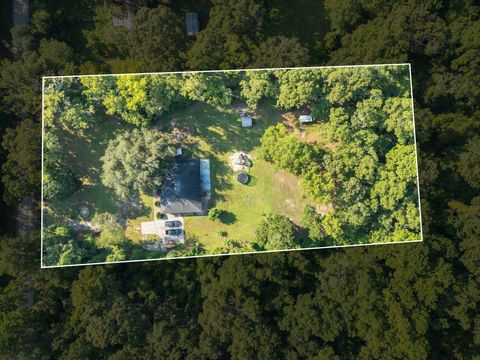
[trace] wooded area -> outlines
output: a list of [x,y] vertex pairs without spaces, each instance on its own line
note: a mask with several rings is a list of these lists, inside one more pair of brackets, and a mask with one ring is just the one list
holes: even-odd
[[[363,0],[314,2],[245,0],[181,1],[172,4],[161,1],[131,1],[138,6],[132,28],[112,27],[112,14],[122,12],[117,1],[82,1],[68,2],[30,0],[30,22],[13,29],[0,66],[0,81],[2,145],[2,235],[0,246],[0,357],[24,359],[179,359],[229,358],[396,359],[476,359],[480,354],[479,180],[479,56],[480,8],[476,3],[461,0],[441,1],[368,2]],[[39,208],[31,212],[37,221],[23,215],[31,200],[38,203],[40,192],[40,142],[41,76],[94,73],[287,66],[392,63],[408,62],[412,64],[422,203],[424,242],[373,247],[224,257],[150,263],[40,270]],[[388,172],[402,167],[402,161],[412,155],[407,145],[400,145],[390,156],[379,180],[378,192],[383,194],[390,180]],[[199,11],[201,30],[195,38],[185,39],[184,12]],[[403,104],[391,103],[392,128],[398,129],[395,110]],[[307,210],[305,221],[316,222],[315,214]],[[379,196],[378,205],[389,207],[388,201]],[[332,136],[349,136],[341,131]],[[319,232],[313,225],[308,231]]]

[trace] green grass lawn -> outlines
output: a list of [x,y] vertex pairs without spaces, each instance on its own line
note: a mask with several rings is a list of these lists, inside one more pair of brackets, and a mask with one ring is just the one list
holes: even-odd
[[[285,120],[283,115],[268,103],[263,104],[255,114],[254,126],[250,128],[242,128],[238,112],[234,106],[225,110],[215,108],[202,103],[194,103],[186,108],[175,112],[160,120],[166,131],[170,130],[172,122],[189,130],[191,134],[182,144],[188,156],[210,159],[211,168],[212,194],[210,207],[217,207],[225,211],[221,219],[213,222],[205,216],[193,216],[185,217],[185,228],[187,237],[195,239],[208,248],[221,246],[226,239],[241,241],[254,241],[254,229],[264,215],[271,213],[286,215],[298,224],[304,206],[307,202],[303,197],[296,177],[278,169],[258,158],[256,151],[260,143],[260,138],[268,127]],[[98,212],[122,213],[122,203],[118,197],[101,183],[101,159],[110,139],[114,138],[118,132],[131,129],[130,125],[112,118],[103,118],[82,134],[73,134],[62,130],[59,135],[69,163],[82,182],[80,190],[71,197],[60,202],[47,204],[46,224],[60,222],[69,218],[80,220],[79,207],[88,206],[91,216]],[[134,242],[141,241],[141,222],[153,220],[153,196],[142,194],[142,211],[127,216],[126,236]],[[234,171],[230,168],[230,156],[238,150],[246,153],[253,159],[253,166],[250,170],[251,181],[246,185],[238,184]],[[223,237],[218,234],[224,230],[228,235]]]
[[[260,137],[268,127],[282,120],[281,115],[266,103],[256,114],[254,126],[250,128],[242,128],[238,114],[234,110],[221,111],[205,104],[196,104],[169,116],[168,120],[173,120],[180,126],[190,129],[192,135],[185,145],[188,155],[210,159],[211,167],[212,192],[211,207],[215,206],[225,211],[223,219],[212,222],[205,216],[193,216],[185,217],[185,229],[187,237],[198,240],[202,245],[209,248],[223,245],[225,238],[239,241],[254,241],[254,228],[262,220],[262,216],[269,213],[284,214],[298,224],[305,202],[296,177],[286,172],[277,170],[271,165],[257,158],[256,150],[260,143]],[[253,160],[253,166],[250,170],[251,180],[247,186],[237,183],[234,171],[230,166],[230,156],[237,151],[246,152]],[[224,230],[228,235],[223,237],[218,234]]]
[[[58,130],[59,138],[69,164],[76,175],[82,182],[80,189],[70,197],[61,201],[47,203],[44,215],[45,225],[60,223],[68,219],[82,220],[78,209],[82,206],[87,206],[91,216],[98,212],[109,212],[117,215],[121,209],[121,201],[113,191],[102,184],[101,179],[101,160],[109,141],[115,137],[120,131],[130,130],[134,127],[118,119],[98,117],[98,121],[82,133],[72,133],[65,130]],[[141,221],[147,221],[153,218],[153,197],[143,194],[142,198],[143,208],[139,216],[129,219],[126,234],[131,240],[138,241],[142,238],[139,229]]]
[[131,240],[135,242],[139,242],[142,240],[141,227],[141,222],[152,221],[153,219],[153,196],[144,194],[141,195],[142,202],[146,208],[145,214],[138,217],[128,219],[127,225],[125,233],[126,237]]

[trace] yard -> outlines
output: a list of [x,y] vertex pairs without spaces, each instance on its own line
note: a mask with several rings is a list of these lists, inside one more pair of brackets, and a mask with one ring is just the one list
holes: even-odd
[[[185,216],[186,237],[196,240],[205,247],[210,248],[223,245],[224,240],[249,241],[254,240],[254,229],[265,214],[274,213],[286,215],[298,224],[304,207],[306,203],[296,177],[284,171],[276,169],[270,164],[258,158],[256,150],[260,143],[260,139],[266,128],[281,121],[291,125],[294,114],[282,114],[267,102],[261,105],[255,116],[254,127],[242,128],[237,110],[234,105],[228,109],[218,109],[202,103],[195,103],[161,119],[159,125],[168,132],[174,127],[187,129],[192,134],[181,142],[187,156],[210,159],[212,182],[212,195],[210,207],[214,206],[224,210],[224,215],[215,222],[210,221],[207,216]],[[122,121],[112,118],[104,118],[80,135],[62,130],[61,141],[74,171],[82,183],[80,190],[64,201],[48,204],[45,209],[45,225],[71,220],[79,222],[83,221],[79,211],[80,207],[88,207],[90,219],[96,212],[109,212],[118,215],[126,226],[126,237],[135,242],[142,240],[141,222],[153,220],[153,198],[147,194],[142,194],[140,203],[134,207],[118,198],[113,191],[103,185],[100,178],[101,170],[101,158],[109,142],[118,132],[131,129],[131,126]],[[246,186],[237,183],[235,173],[230,166],[230,156],[238,150],[246,153],[253,159],[253,165],[249,170],[251,180]],[[307,141],[321,141],[325,139],[313,138],[308,134],[319,134],[318,124],[313,124],[315,131],[307,128],[303,131],[294,130]]]
[[[141,241],[140,222],[151,220],[153,216],[153,196],[142,194],[140,203],[134,205],[121,200],[113,191],[102,184],[100,176],[101,172],[101,158],[110,140],[114,138],[117,133],[126,130],[130,130],[134,127],[114,118],[99,118],[98,123],[86,130],[83,134],[71,133],[65,130],[60,130],[60,140],[72,169],[81,181],[80,190],[67,199],[47,204],[44,213],[44,221],[46,226],[71,220],[81,222],[90,218],[97,212],[108,212],[116,215],[126,223],[126,234],[128,238],[136,242]],[[86,207],[89,211],[89,216],[83,219],[79,211],[81,207]]]
[[[286,215],[295,222],[299,222],[306,200],[304,200],[296,177],[284,171],[278,170],[265,161],[258,159],[256,149],[260,144],[260,138],[267,127],[286,119],[267,102],[256,112],[254,126],[250,128],[242,128],[236,107],[226,110],[220,110],[204,104],[196,104],[175,113],[167,118],[168,122],[190,130],[191,135],[184,144],[189,156],[211,159],[212,192],[211,205],[224,210],[224,215],[213,223],[207,216],[193,216],[185,217],[185,229],[187,237],[196,240],[205,247],[211,248],[223,245],[224,240],[229,239],[239,241],[253,241],[255,236],[254,231],[255,227],[262,219],[263,215],[274,213]],[[241,185],[236,180],[235,173],[230,166],[230,156],[237,151],[245,152],[252,158],[253,164],[249,172],[252,180],[246,185]]]

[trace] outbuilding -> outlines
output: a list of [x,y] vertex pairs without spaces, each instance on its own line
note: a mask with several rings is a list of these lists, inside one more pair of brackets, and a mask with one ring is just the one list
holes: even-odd
[[199,31],[199,26],[198,13],[194,12],[189,12],[187,13],[186,14],[186,24],[187,36],[192,37],[196,36],[196,35]]
[[253,119],[251,117],[245,116],[241,116],[241,119],[242,127],[249,127],[253,126]]
[[313,122],[313,120],[312,115],[302,115],[299,117],[299,121],[301,124],[305,123],[309,123]]

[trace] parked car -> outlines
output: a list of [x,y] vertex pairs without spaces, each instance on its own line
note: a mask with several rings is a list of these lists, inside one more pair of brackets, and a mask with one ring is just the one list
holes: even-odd
[[169,221],[165,221],[165,227],[175,228],[180,227],[182,226],[182,222],[180,221],[175,220],[171,220]]
[[165,233],[167,235],[179,235],[183,232],[182,231],[181,229],[168,229],[170,230],[166,230]]

